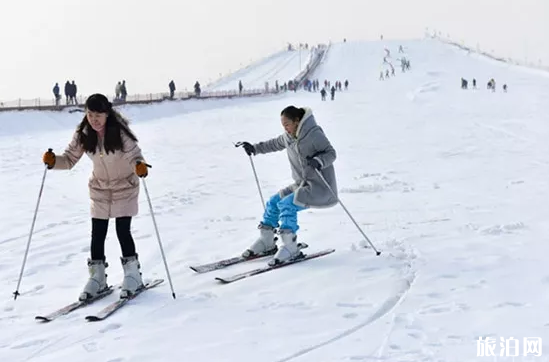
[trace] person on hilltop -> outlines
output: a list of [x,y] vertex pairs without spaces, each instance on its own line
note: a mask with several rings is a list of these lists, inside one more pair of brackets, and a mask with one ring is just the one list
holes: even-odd
[[130,230],[132,218],[138,214],[139,178],[147,177],[150,166],[146,164],[136,137],[129,127],[129,122],[114,109],[106,97],[101,94],[93,94],[85,101],[85,115],[75,131],[71,141],[61,155],[57,155],[50,150],[43,154],[43,161],[50,170],[71,170],[85,154],[92,160],[93,168],[89,183],[89,193],[91,201],[91,240],[90,257],[87,262],[89,277],[79,298],[81,300],[94,299],[108,289],[105,270],[107,266],[105,254],[105,242],[110,218],[114,218],[116,223],[116,232],[122,252],[121,262],[124,273],[120,294],[120,298],[127,298],[144,287],[136,247]]

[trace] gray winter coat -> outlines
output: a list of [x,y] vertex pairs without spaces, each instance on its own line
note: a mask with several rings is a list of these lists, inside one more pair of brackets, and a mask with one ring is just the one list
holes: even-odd
[[295,183],[279,191],[280,197],[285,197],[293,192],[295,204],[302,207],[321,208],[332,207],[337,203],[337,199],[326,186],[315,170],[307,164],[306,157],[312,157],[318,160],[322,167],[320,171],[332,189],[337,196],[337,188],[335,172],[333,164],[336,158],[336,152],[325,135],[322,129],[316,122],[311,109],[304,108],[306,112],[299,125],[295,137],[285,132],[277,138],[255,144],[256,155],[279,151],[286,149],[292,173]]

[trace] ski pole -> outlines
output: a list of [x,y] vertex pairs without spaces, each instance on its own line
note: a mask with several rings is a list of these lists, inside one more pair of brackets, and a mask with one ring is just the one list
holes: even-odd
[[[171,290],[173,299],[176,299],[176,295],[173,286],[170,274],[165,255],[162,244],[155,217],[151,201],[146,183],[144,177],[142,180],[148,203],[153,222],[156,234],[164,264],[167,275]],[[146,164],[147,167],[153,167],[147,164]],[[140,163],[140,161],[137,162]]]
[[262,193],[259,181],[255,167],[252,157],[253,156],[249,156],[249,159],[251,164],[255,179],[258,190],[261,200],[264,209],[266,208],[264,198],[262,194]]
[[[251,155],[249,155],[249,158],[254,175],[256,184],[258,189],[259,194],[261,199],[262,205],[265,211],[266,206],[260,185],[260,184],[255,167],[253,160]],[[243,145],[243,143],[241,142],[239,142],[235,144],[235,147],[239,147]]]
[[370,245],[376,253],[377,257],[378,256],[382,253],[381,252],[377,250],[373,244],[362,230],[358,224],[336,194],[335,193],[324,177],[318,169],[315,169],[315,170],[324,183],[328,188],[332,194],[337,200],[347,214],[351,220],[355,225],[365,239]]
[[[46,175],[47,173],[48,167],[47,164],[44,168],[44,170],[39,191],[37,202],[35,209],[28,240],[20,273],[17,285],[16,290],[13,294],[14,294],[14,301],[20,295],[19,290],[23,275],[30,246],[34,228],[41,199],[45,182]],[[47,152],[51,152],[53,151],[50,147]]]

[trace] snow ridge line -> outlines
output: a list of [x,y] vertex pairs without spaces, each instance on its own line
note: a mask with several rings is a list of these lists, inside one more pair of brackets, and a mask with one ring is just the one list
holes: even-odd
[[398,282],[398,287],[394,294],[382,303],[379,308],[372,313],[367,319],[360,323],[323,342],[314,345],[303,349],[293,354],[274,362],[286,362],[290,361],[328,345],[338,341],[364,328],[380,319],[398,306],[404,300],[415,280],[417,274],[414,261],[416,254],[413,250],[406,251],[402,243],[396,242],[395,248],[398,253],[388,253],[392,257],[404,261],[405,265],[402,271],[402,277]]

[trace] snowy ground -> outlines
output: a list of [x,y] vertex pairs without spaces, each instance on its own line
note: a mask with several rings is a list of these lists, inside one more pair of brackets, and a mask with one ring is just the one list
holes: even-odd
[[[9,133],[5,122],[0,128],[0,192],[3,233],[0,239],[0,289],[4,294],[0,308],[0,361],[29,361],[138,362],[148,361],[240,362],[435,361],[447,362],[494,361],[494,357],[477,357],[477,337],[497,337],[509,338],[521,339],[520,355],[514,361],[546,361],[549,321],[547,310],[549,281],[546,260],[549,251],[548,150],[549,78],[541,73],[487,61],[432,41],[405,42],[413,71],[382,82],[377,80],[385,45],[389,45],[395,58],[399,43],[350,43],[334,45],[317,77],[321,80],[350,80],[350,91],[337,93],[335,101],[321,102],[318,94],[301,92],[251,101],[217,102],[184,107],[179,116],[173,106],[156,106],[156,117],[146,108],[126,108],[138,120],[134,125],[146,157],[153,167],[147,181],[178,298],[171,299],[168,283],[146,293],[102,323],[86,323],[83,317],[114,300],[115,296],[43,326],[32,319],[75,299],[86,280],[89,230],[87,183],[91,164],[85,157],[73,171],[47,172],[46,184],[19,299],[14,302],[10,295],[15,289],[42,174],[41,155],[46,148],[64,149],[81,114],[39,116],[35,113],[13,116],[28,126]],[[263,140],[280,134],[279,111],[288,104],[311,106],[338,153],[336,167],[340,198],[383,255],[376,257],[372,250],[356,248],[364,241],[341,207],[300,213],[300,237],[313,251],[334,246],[335,254],[228,285],[217,285],[213,278],[265,264],[263,260],[203,275],[195,275],[188,266],[240,253],[254,239],[262,211],[249,160],[232,142]],[[134,222],[134,232],[145,278],[166,277],[144,193],[139,217]],[[291,182],[285,153],[258,156],[254,159],[265,197]],[[110,283],[120,282],[119,246],[112,227],[107,242]],[[539,337],[545,341],[542,357],[523,357],[522,338]],[[481,89],[464,91],[459,88],[461,77],[476,78]],[[498,92],[490,93],[483,86],[493,76],[498,83]],[[504,81],[510,86],[507,95],[500,91]],[[57,125],[48,131],[47,122]],[[496,361],[512,361],[500,356]]]
[[293,51],[282,51],[264,59],[253,66],[245,68],[233,74],[223,78],[210,86],[207,90],[211,91],[226,90],[237,90],[239,81],[242,81],[244,89],[263,89],[265,86],[265,82],[269,82],[269,87],[274,87],[277,80],[281,85],[292,79],[302,71],[306,66],[310,54],[310,50],[300,49]]

